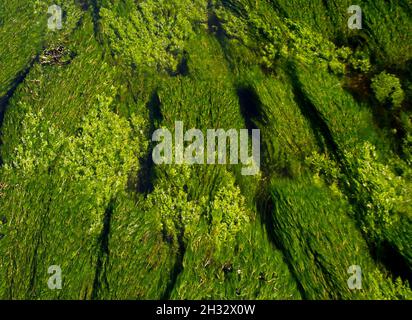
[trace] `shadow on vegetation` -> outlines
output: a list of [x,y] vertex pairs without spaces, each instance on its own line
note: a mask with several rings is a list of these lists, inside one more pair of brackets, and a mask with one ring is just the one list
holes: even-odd
[[[11,83],[10,88],[3,97],[0,97],[0,128],[2,128],[5,114],[7,110],[9,103],[10,100],[20,84],[22,84],[32,68],[37,61],[38,63],[39,57],[39,53],[29,64],[24,70],[19,73]],[[1,137],[2,133],[0,131],[0,146],[2,145],[2,141]],[[0,155],[0,167],[3,163],[3,162]]]
[[154,146],[155,145],[151,142],[151,138],[154,132],[158,127],[163,120],[163,116],[161,110],[161,104],[160,99],[156,90],[152,95],[147,105],[147,109],[149,110],[149,142],[150,140],[148,151],[146,156],[141,159],[140,168],[138,176],[137,192],[147,194],[153,191],[154,171],[154,164],[152,158],[152,154]]
[[109,237],[111,224],[111,220],[114,209],[115,200],[113,198],[109,203],[109,204],[105,211],[103,222],[103,226],[98,242],[99,246],[100,245],[96,264],[96,268],[95,277],[93,283],[92,299],[95,299],[99,296],[100,290],[104,289],[109,290],[105,267],[109,262],[109,256],[110,252],[109,247]]
[[[257,206],[257,210],[262,224],[267,233],[269,241],[278,249],[282,252],[282,256],[285,263],[287,265],[292,277],[297,285],[299,291],[302,297],[305,298],[305,292],[294,272],[291,262],[287,257],[287,250],[277,238],[276,234],[280,230],[275,230],[274,225],[273,216],[274,208],[271,197],[268,194],[268,186],[267,184],[274,172],[269,167],[268,159],[266,159],[269,155],[265,150],[265,144],[262,142],[261,149],[261,154],[265,159],[261,159],[262,164],[261,169],[263,178],[260,183],[262,185],[257,189],[259,190],[255,197]],[[262,103],[256,91],[251,86],[240,86],[237,90],[241,112],[248,130],[257,129],[259,124],[265,125],[268,121],[264,113]]]
[[292,90],[294,95],[294,99],[300,110],[303,116],[308,119],[320,150],[323,152],[329,151],[334,156],[335,160],[339,162],[342,166],[342,160],[343,158],[335,141],[334,141],[332,133],[322,115],[316,108],[315,106],[305,94],[302,89],[302,85],[298,77],[296,72],[296,68],[293,63],[289,63],[289,74],[292,86]]
[[293,279],[296,284],[301,296],[303,300],[306,300],[307,298],[305,291],[296,274],[295,269],[292,264],[292,260],[288,258],[288,250],[278,238],[277,232],[285,232],[285,230],[276,230],[274,226],[274,219],[273,214],[275,210],[272,197],[268,194],[269,186],[267,185],[268,181],[266,182],[262,182],[262,186],[260,189],[260,193],[256,196],[257,200],[257,209],[260,215],[262,223],[264,226],[268,235],[268,238],[275,247],[282,252],[283,260],[288,267],[290,273]]

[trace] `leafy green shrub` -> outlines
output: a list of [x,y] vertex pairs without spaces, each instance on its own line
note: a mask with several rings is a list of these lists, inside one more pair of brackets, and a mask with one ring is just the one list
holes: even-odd
[[274,68],[275,62],[282,58],[296,57],[296,59],[310,63],[315,62],[330,62],[336,56],[334,44],[325,39],[319,34],[298,23],[292,21],[278,16],[268,4],[262,4],[262,7],[253,8],[248,6],[241,11],[230,10],[223,6],[217,8],[216,12],[228,37],[237,41],[258,53],[259,63],[267,68]]
[[350,171],[350,175],[349,180],[346,175],[342,173],[340,168],[336,162],[325,155],[314,152],[306,161],[314,174],[315,181],[321,182],[323,178],[327,184],[334,190],[349,188],[351,197],[357,197],[359,202],[364,206],[365,214],[357,217],[361,222],[363,231],[371,237],[378,239],[384,237],[384,232],[394,224],[398,219],[398,214],[402,212],[407,214],[408,194],[408,185],[404,178],[395,174],[390,166],[383,164],[380,160],[379,155],[374,146],[366,141],[363,146],[350,151],[344,151],[345,158],[348,162]]
[[244,208],[244,199],[238,188],[234,186],[234,181],[230,174],[226,173],[226,178],[223,186],[219,188],[214,197],[209,201],[204,196],[197,199],[190,199],[190,194],[186,191],[191,177],[196,172],[185,164],[176,168],[167,169],[164,173],[167,178],[159,181],[154,190],[147,198],[147,208],[157,207],[160,214],[159,226],[164,232],[168,236],[176,240],[180,237],[185,238],[181,240],[188,241],[195,233],[201,217],[205,219],[210,225],[210,230],[208,231],[213,239],[217,248],[223,243],[233,241],[237,233],[241,231],[241,226],[249,221],[247,212]]
[[0,198],[4,196],[4,191],[6,190],[7,186],[8,185],[2,182],[0,182]]
[[326,154],[321,154],[317,152],[314,152],[304,160],[313,173],[313,178],[315,185],[322,186],[324,181],[328,185],[335,195],[342,197],[344,197],[343,194],[339,188],[340,183],[343,176],[338,165],[334,160],[329,158]]
[[344,46],[338,47],[321,33],[315,31],[303,23],[283,17],[270,6],[265,3],[257,5],[250,2],[247,4],[239,3],[227,5],[225,1],[222,6],[217,6],[216,13],[222,23],[223,28],[230,41],[236,40],[237,46],[243,45],[257,53],[259,63],[266,69],[273,69],[281,58],[294,58],[299,61],[308,64],[314,63],[326,70],[328,69],[336,75],[342,75],[346,73],[346,65],[351,65],[353,69],[367,72],[370,68],[369,56],[360,52],[353,53],[351,49]]
[[367,49],[371,52],[378,64],[385,66],[391,65],[402,66],[412,57],[411,43],[412,45],[411,36],[410,6],[404,1],[402,2],[394,0],[365,0],[358,3],[361,7],[364,13],[363,18],[363,30],[352,30],[347,27],[348,17],[347,10],[353,3],[347,0],[310,1],[302,0],[278,0],[272,2],[278,14],[283,15],[300,24],[317,31],[325,37],[336,43],[353,44]]
[[195,230],[201,216],[204,212],[205,198],[189,200],[189,194],[184,190],[188,182],[192,171],[189,166],[180,166],[177,168],[171,168],[165,172],[167,179],[159,181],[155,187],[154,191],[147,197],[147,208],[156,207],[159,213],[160,218],[159,222],[159,227],[167,237],[174,241],[185,240],[192,235]]
[[205,2],[197,0],[193,1],[164,0],[158,1],[146,0],[140,2],[136,5],[130,5],[127,16],[119,14],[111,7],[102,7],[100,11],[102,30],[103,34],[108,40],[111,48],[115,55],[123,57],[126,62],[136,67],[143,66],[163,71],[175,72],[182,57],[186,40],[194,34],[194,22],[205,21]]
[[405,96],[401,86],[400,80],[395,76],[384,71],[378,75],[373,78],[372,81],[371,87],[375,94],[377,100],[382,104],[387,103],[392,107],[396,108],[400,107],[403,101]]
[[222,243],[229,244],[233,242],[237,235],[245,225],[249,223],[249,219],[247,211],[245,208],[245,202],[244,198],[241,194],[239,189],[232,184],[228,184],[228,186],[221,189],[217,192],[210,206],[209,213],[209,219],[211,224],[211,228],[210,232],[213,239],[216,239],[218,249]]
[[405,129],[406,133],[406,137],[404,139],[402,147],[403,147],[403,151],[405,155],[406,162],[411,166],[412,166],[412,115],[402,111],[400,117],[402,125]]
[[375,271],[366,275],[368,286],[369,287],[365,289],[369,289],[371,293],[368,299],[381,300],[412,300],[412,292],[407,282],[403,282],[400,277],[392,281],[388,276],[377,270]]
[[363,228],[366,233],[378,238],[382,236],[382,232],[390,226],[397,218],[398,209],[408,202],[408,195],[405,180],[401,177],[396,175],[389,166],[381,163],[377,152],[374,146],[369,143],[365,143],[361,148],[351,152],[346,152],[345,155],[350,165],[352,177],[351,184],[352,192],[357,195],[365,206],[367,211],[366,215],[363,220]]
[[345,74],[346,68],[345,64],[342,63],[336,59],[332,59],[329,63],[329,68],[332,73],[336,75],[341,76]]
[[[143,138],[144,120],[138,116],[132,115],[129,121],[113,113],[109,107],[112,102],[112,98],[100,97],[98,105],[85,117],[76,137],[70,137],[62,161],[64,165],[58,169],[62,178],[69,173],[78,183],[84,183],[84,193],[95,195],[95,208],[106,207],[112,197],[126,187],[130,175],[137,175],[138,165],[138,160],[143,154],[147,146]],[[102,223],[103,219],[95,219],[98,225]],[[96,229],[100,230],[101,226]]]
[[30,107],[22,103],[20,105],[25,115],[21,124],[21,134],[19,144],[15,147],[13,156],[11,161],[4,164],[4,170],[9,171],[17,170],[22,175],[29,175],[37,171],[43,171],[47,170],[58,155],[63,145],[67,142],[63,134],[53,126],[51,122],[44,119],[42,110],[38,113],[34,113]]
[[356,51],[351,57],[350,55],[349,62],[350,66],[356,71],[359,71],[365,73],[369,72],[372,66],[371,65],[369,57],[365,52],[360,51]]

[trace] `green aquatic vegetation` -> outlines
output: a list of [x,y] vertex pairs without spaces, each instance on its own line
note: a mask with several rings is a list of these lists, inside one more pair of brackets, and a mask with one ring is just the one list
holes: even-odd
[[[347,27],[349,1],[259,0],[141,0],[55,1],[63,10],[62,30],[47,29],[49,1],[9,1],[0,3],[0,299],[411,299],[410,280],[412,262],[411,233],[411,188],[410,53],[410,5],[405,1],[362,0],[363,30],[352,30]],[[174,131],[176,121],[183,121],[185,131],[194,127],[206,134],[207,129],[261,130],[261,172],[254,176],[242,176],[242,164],[214,165],[156,165],[152,160],[152,133],[162,127]],[[62,290],[51,290],[47,285],[52,264],[62,269]],[[362,289],[352,289],[348,283],[354,265],[362,268]]]
[[399,108],[404,100],[405,96],[404,92],[401,85],[400,80],[395,76],[386,72],[383,72],[373,78],[372,81],[371,87],[375,94],[377,100],[382,104],[387,104],[391,107],[395,108]]
[[411,208],[404,207],[408,202],[408,194],[407,183],[404,178],[395,174],[388,165],[385,165],[380,162],[379,156],[374,146],[366,142],[360,151],[358,150],[352,153],[346,153],[346,157],[350,164],[353,176],[351,187],[363,200],[363,202],[367,208],[367,215],[364,221],[364,231],[373,235],[380,236],[382,231],[396,221],[400,208],[404,208],[407,215]]
[[148,0],[139,2],[136,6],[131,5],[129,8],[130,12],[125,16],[118,14],[109,8],[102,7],[100,11],[102,30],[103,35],[108,39],[109,44],[115,55],[123,57],[126,62],[137,67],[143,66],[162,71],[175,72],[184,52],[184,45],[189,38],[194,35],[196,25],[205,21],[205,1],[154,1]]

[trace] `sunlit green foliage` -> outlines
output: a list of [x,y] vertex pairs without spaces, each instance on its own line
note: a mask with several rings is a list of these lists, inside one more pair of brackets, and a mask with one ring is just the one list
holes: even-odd
[[[135,5],[128,1],[123,5],[127,8],[119,13],[111,8],[102,7],[100,12],[103,35],[107,37],[111,48],[116,55],[124,58],[127,63],[140,67],[141,65],[171,72],[175,71],[183,54],[185,44],[189,37],[193,36],[195,25],[205,21],[205,1],[171,0],[156,1],[146,0]],[[118,4],[119,10],[123,4]]]
[[[305,298],[312,299],[370,299],[387,297],[388,291],[391,299],[397,298],[406,299],[410,293],[407,285],[400,282],[398,291],[394,289],[391,279],[381,273],[377,268],[370,256],[365,242],[350,216],[351,209],[347,202],[338,196],[333,194],[322,186],[314,186],[308,178],[301,182],[281,181],[273,181],[269,189],[269,198],[265,205],[271,210],[275,235],[291,263],[291,270],[304,289]],[[347,286],[347,278],[346,270],[352,265],[360,265],[365,273],[369,275],[363,282],[364,290],[358,292],[349,290]]]
[[373,78],[371,86],[375,94],[376,98],[379,102],[383,104],[387,104],[391,107],[397,108],[401,106],[405,96],[403,91],[399,80],[396,76],[383,72]]
[[[362,31],[347,28],[349,1],[253,0],[142,0],[54,1],[63,8],[63,30],[47,30],[48,1],[38,0],[26,4],[13,0],[0,3],[0,105],[1,133],[0,204],[0,298],[25,299],[411,299],[412,250],[411,165],[410,69],[410,4],[406,1],[360,1],[364,19]],[[183,121],[185,129],[261,129],[261,172],[253,177],[241,176],[241,165],[154,165],[151,158],[153,130],[166,127],[174,134],[175,121]],[[47,285],[50,265],[59,265],[63,273],[63,290],[50,290]],[[363,290],[349,290],[347,269],[353,265],[361,265]],[[388,112],[377,104],[393,107],[395,112]]]

